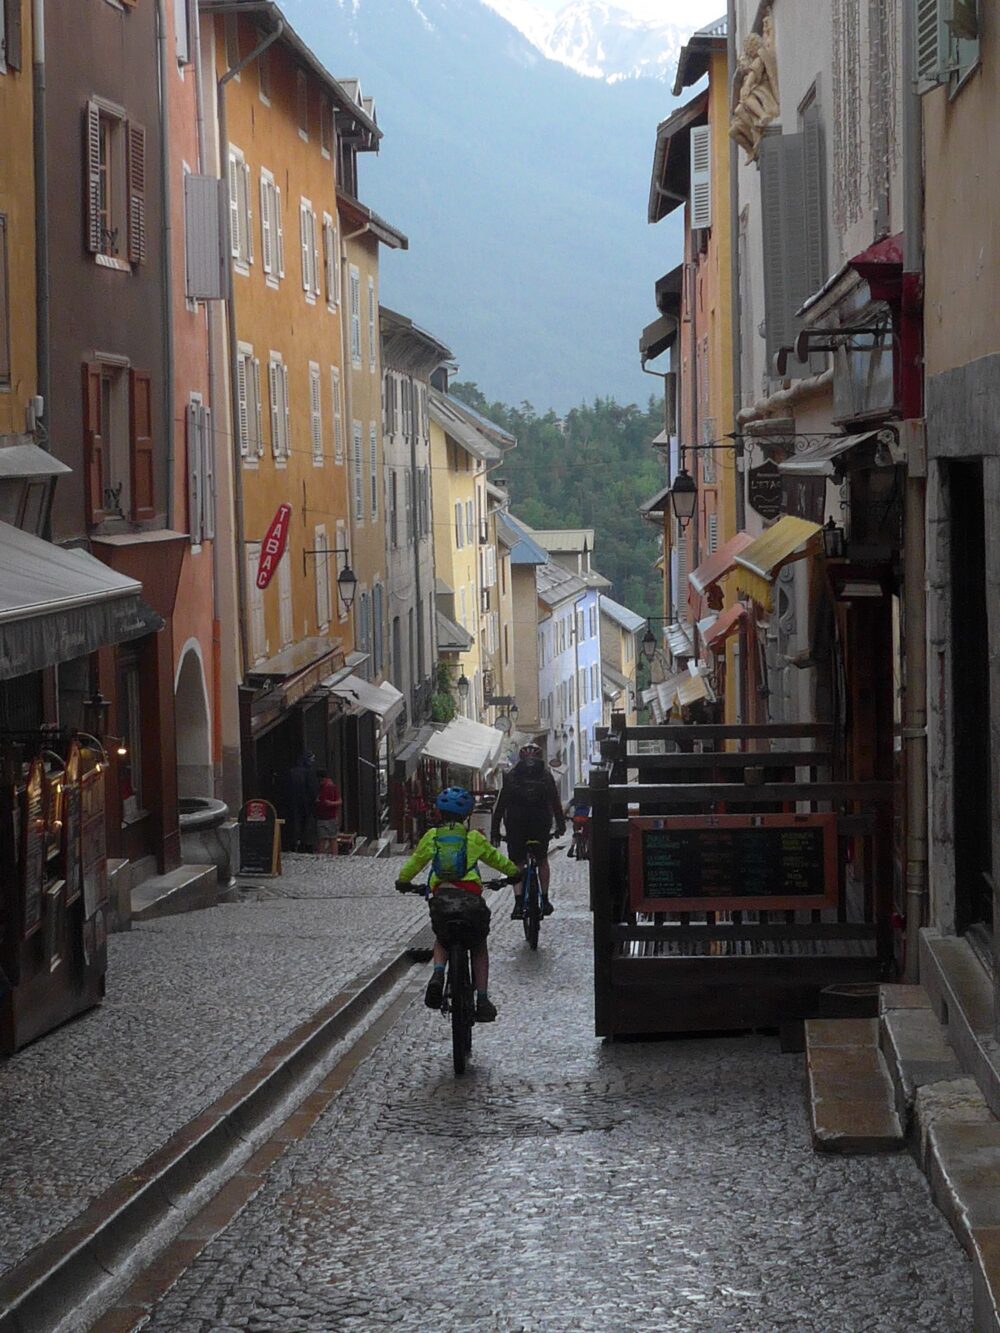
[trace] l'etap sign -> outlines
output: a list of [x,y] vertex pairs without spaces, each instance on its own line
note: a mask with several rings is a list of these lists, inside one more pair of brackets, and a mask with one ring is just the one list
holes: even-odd
[[287,547],[288,534],[291,506],[283,503],[279,506],[263,540],[255,585],[260,589],[266,589],[270,582]]

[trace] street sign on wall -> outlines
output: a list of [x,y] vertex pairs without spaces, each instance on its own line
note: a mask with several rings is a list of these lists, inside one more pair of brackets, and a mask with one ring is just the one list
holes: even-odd
[[758,466],[750,469],[748,481],[748,501],[752,508],[766,520],[777,518],[781,512],[782,504],[782,475],[775,460],[768,460]]
[[263,539],[256,580],[256,584],[259,589],[267,588],[287,547],[289,524],[291,513],[291,506],[284,503],[279,506]]

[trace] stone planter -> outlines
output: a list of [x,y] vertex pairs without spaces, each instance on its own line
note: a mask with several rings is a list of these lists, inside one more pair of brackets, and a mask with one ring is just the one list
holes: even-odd
[[225,802],[205,797],[181,797],[179,801],[179,818],[182,856],[185,863],[195,865],[216,865],[220,886],[230,884],[234,875],[235,834],[236,824],[229,820],[229,811]]

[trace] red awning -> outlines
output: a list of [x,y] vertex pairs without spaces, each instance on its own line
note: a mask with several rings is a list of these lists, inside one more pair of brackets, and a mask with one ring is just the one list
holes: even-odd
[[899,300],[903,269],[903,233],[898,233],[874,244],[852,258],[848,263],[869,285],[873,299],[891,302]]
[[712,651],[718,651],[726,639],[739,628],[741,622],[746,616],[746,607],[738,602],[722,612],[704,637],[705,646]]
[[755,540],[746,531],[741,531],[719,548],[689,574],[689,582],[697,594],[704,595],[711,586],[716,583],[734,567],[736,556]]

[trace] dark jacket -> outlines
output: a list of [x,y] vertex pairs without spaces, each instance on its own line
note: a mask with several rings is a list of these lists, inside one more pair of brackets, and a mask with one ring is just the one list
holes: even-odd
[[[547,837],[554,819],[558,835],[565,831],[565,817],[555,780],[551,772],[544,765],[537,778],[528,778],[522,760],[507,773],[492,813],[491,828],[491,840],[495,841],[499,838],[502,821],[508,832],[514,829],[538,828]],[[540,799],[537,791],[526,789],[526,779],[533,787],[536,783],[541,789]]]

